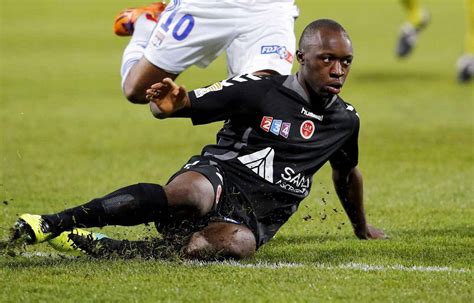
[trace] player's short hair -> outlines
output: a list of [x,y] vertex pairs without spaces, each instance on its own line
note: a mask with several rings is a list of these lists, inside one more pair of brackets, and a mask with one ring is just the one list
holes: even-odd
[[306,26],[301,35],[299,41],[298,45],[299,49],[303,49],[305,45],[309,44],[312,38],[316,32],[323,28],[327,29],[341,32],[350,39],[345,29],[337,22],[331,19],[319,19],[312,22]]

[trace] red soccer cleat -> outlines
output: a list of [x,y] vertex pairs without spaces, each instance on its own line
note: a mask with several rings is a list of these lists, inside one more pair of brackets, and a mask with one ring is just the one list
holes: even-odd
[[156,22],[163,11],[166,7],[166,3],[158,2],[157,3],[153,3],[148,6],[146,6],[135,8],[131,8],[125,9],[118,13],[114,21],[114,33],[119,36],[131,36],[134,31],[134,25],[139,16],[145,13],[147,18]]

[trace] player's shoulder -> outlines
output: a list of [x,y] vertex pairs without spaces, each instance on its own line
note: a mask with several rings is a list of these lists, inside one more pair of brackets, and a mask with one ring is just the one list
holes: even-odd
[[265,95],[269,91],[281,87],[283,83],[288,76],[276,75],[257,75],[250,73],[229,78],[220,82],[220,85],[222,85],[223,89],[230,87],[235,87],[245,94],[246,93],[261,95]]
[[232,77],[220,82],[224,85],[245,84],[262,87],[282,86],[282,84],[288,76],[280,75],[271,75],[267,74],[261,75],[249,73]]
[[337,94],[335,101],[335,102],[337,105],[339,111],[342,111],[347,113],[352,116],[359,118],[359,115],[355,107],[355,106],[348,102],[343,99],[338,95]]
[[245,86],[250,86],[263,87],[266,85],[271,85],[272,77],[267,75],[257,75],[250,73],[246,73],[248,74],[243,74],[231,77],[220,81],[203,88],[196,89],[195,91],[203,91],[207,92],[209,90],[220,90],[230,88]]
[[190,97],[200,98],[208,94],[211,96],[216,93],[221,94],[231,94],[237,96],[245,97],[252,96],[252,98],[257,98],[264,95],[276,85],[280,85],[281,80],[281,76],[259,75],[248,73],[228,78],[214,83],[205,87],[195,89],[190,92]]

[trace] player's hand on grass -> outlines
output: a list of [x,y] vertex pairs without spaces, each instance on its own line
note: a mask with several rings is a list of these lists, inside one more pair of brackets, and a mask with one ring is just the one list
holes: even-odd
[[382,240],[390,238],[380,229],[376,228],[369,224],[367,224],[367,228],[368,230],[367,235],[369,239]]
[[187,105],[189,101],[186,89],[182,86],[178,86],[173,80],[169,78],[165,78],[161,82],[153,84],[146,92],[146,99],[149,101],[150,109],[154,116],[161,119],[167,117],[173,113],[183,108]]
[[356,236],[360,239],[365,240],[371,240],[369,239],[378,240],[382,240],[390,238],[380,229],[376,228],[373,226],[369,224],[367,224],[366,229],[362,231],[355,231]]

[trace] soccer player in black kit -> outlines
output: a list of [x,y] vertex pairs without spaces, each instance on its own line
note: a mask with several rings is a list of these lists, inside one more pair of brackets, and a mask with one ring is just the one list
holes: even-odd
[[22,215],[14,226],[13,239],[23,238],[29,243],[48,241],[54,246],[55,239],[72,242],[74,247],[96,255],[127,247],[147,249],[143,242],[122,241],[99,237],[81,230],[77,227],[99,227],[107,225],[135,225],[152,221],[163,234],[184,232],[185,236],[180,250],[186,258],[212,259],[229,257],[238,259],[252,256],[260,246],[268,242],[297,209],[300,202],[309,194],[313,175],[329,160],[336,192],[351,222],[355,235],[360,239],[383,239],[387,236],[380,230],[368,224],[364,214],[362,176],[358,169],[358,147],[359,117],[354,107],[340,98],[339,94],[349,72],[353,58],[352,43],[344,28],[334,20],[322,19],[310,23],[303,31],[296,54],[300,67],[294,76],[257,76],[249,74],[232,78],[189,92],[168,78],[148,89],[147,96],[153,115],[160,119],[172,117],[190,117],[194,125],[220,121],[226,121],[217,135],[217,143],[203,147],[201,155],[193,157],[164,185],[142,183],[126,187],[80,206],[49,215]]

